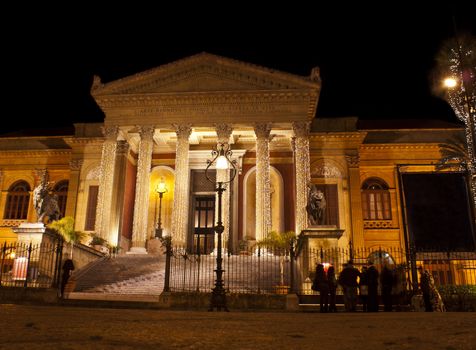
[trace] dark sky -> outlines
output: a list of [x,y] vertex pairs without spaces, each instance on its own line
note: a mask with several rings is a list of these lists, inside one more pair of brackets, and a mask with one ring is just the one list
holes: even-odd
[[[399,2],[385,2],[385,7],[357,4],[351,6],[339,3],[332,8],[318,4],[308,5],[295,9],[274,4],[272,8],[251,8],[239,3],[230,2],[224,7],[203,8],[189,7],[174,10],[149,8],[135,9],[123,8],[116,12],[118,5],[105,11],[90,9],[86,12],[73,9],[51,9],[52,13],[64,10],[64,16],[52,15],[44,16],[36,15],[33,8],[27,16],[23,13],[7,27],[2,23],[3,86],[9,90],[3,97],[3,113],[1,131],[9,131],[23,128],[27,125],[37,128],[68,125],[74,122],[102,121],[104,117],[89,94],[93,74],[98,74],[106,82],[204,51],[301,75],[308,75],[314,66],[320,65],[323,85],[316,117],[357,116],[362,119],[434,119],[457,121],[449,106],[430,93],[430,73],[434,65],[434,58],[443,40],[453,35],[452,13],[456,16],[457,28],[475,33],[476,13],[469,5],[448,5],[435,3],[419,10]],[[25,118],[34,119],[26,124]]]

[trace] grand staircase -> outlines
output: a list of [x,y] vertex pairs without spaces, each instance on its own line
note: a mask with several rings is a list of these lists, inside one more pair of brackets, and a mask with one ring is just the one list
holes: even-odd
[[68,299],[111,300],[134,301],[157,301],[164,288],[165,264],[165,257],[154,255],[123,255],[113,258],[104,258],[88,265],[73,275],[68,283],[66,290]]

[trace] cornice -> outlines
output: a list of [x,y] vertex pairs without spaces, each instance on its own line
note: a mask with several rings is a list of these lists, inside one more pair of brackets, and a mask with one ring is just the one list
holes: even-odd
[[57,151],[59,150],[27,150],[21,151],[23,150],[17,150],[15,151],[0,151],[0,156],[3,157],[11,158],[16,157],[24,157],[31,156],[29,157],[39,156],[44,157],[45,155],[54,156],[70,156],[72,152],[71,150]]
[[393,145],[386,144],[382,144],[370,145],[366,144],[361,146],[361,150],[364,151],[369,150],[373,151],[376,150],[430,150],[428,149],[434,150],[438,150],[441,148],[436,144],[422,144],[424,145],[416,144],[391,144]]

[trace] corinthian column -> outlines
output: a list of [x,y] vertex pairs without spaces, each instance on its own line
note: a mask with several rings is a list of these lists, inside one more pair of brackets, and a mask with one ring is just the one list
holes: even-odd
[[296,192],[296,225],[295,223],[296,234],[299,235],[303,229],[307,228],[308,224],[306,207],[308,202],[308,184],[310,181],[310,162],[309,139],[309,132],[310,122],[293,122],[293,129],[295,137],[294,145],[295,149],[295,170]]
[[140,253],[141,252],[145,253],[145,244],[147,232],[147,218],[149,203],[149,185],[151,161],[152,157],[153,143],[154,126],[147,125],[139,127],[140,138],[137,171],[134,210],[132,241],[132,246],[131,251]]
[[257,138],[256,143],[256,212],[255,233],[257,241],[261,240],[266,237],[271,228],[270,183],[270,175],[269,144],[269,139],[271,128],[271,123],[258,123],[253,127]]
[[109,229],[111,208],[115,165],[117,144],[117,138],[119,130],[118,126],[103,127],[103,133],[105,137],[102,150],[100,179],[96,214],[95,229],[97,235],[109,241]]
[[[224,230],[222,234],[223,249],[227,248],[230,235],[230,208],[231,188],[231,184],[227,184],[227,189],[222,196],[222,221],[224,226]],[[217,136],[217,142],[223,144],[228,144],[233,129],[229,124],[221,123],[215,125]],[[230,174],[229,170],[222,170],[217,170],[216,178],[216,182],[227,182],[230,178]]]
[[189,138],[192,130],[190,124],[184,124],[180,125],[174,125],[177,136],[176,148],[175,171],[174,203],[172,217],[172,238],[175,243],[183,245],[185,244],[187,235],[189,198]]

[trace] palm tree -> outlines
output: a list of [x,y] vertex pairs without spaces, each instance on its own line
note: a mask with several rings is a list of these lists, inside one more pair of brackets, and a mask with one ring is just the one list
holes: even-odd
[[443,144],[439,144],[440,150],[440,160],[436,163],[435,168],[437,171],[450,170],[454,170],[463,172],[467,172],[469,170],[468,167],[471,161],[467,151],[466,142],[461,134],[448,140]]
[[66,242],[71,244],[71,249],[70,258],[72,259],[73,254],[73,250],[74,244],[80,242],[86,235],[86,233],[79,231],[74,231],[74,217],[67,216],[59,220],[54,221],[47,226],[58,233],[63,237]]

